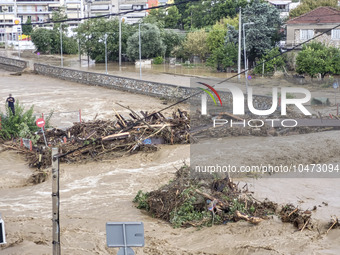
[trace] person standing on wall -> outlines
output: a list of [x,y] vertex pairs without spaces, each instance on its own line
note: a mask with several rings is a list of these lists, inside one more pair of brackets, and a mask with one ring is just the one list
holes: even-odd
[[6,100],[6,101],[8,104],[8,106],[11,110],[14,116],[15,114],[15,110],[14,106],[15,100],[12,96],[12,94],[9,94],[9,96]]

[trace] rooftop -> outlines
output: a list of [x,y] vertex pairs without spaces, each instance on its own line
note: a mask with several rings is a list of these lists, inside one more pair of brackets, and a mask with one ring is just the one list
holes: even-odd
[[289,20],[288,19],[287,24],[304,24],[333,23],[340,23],[340,12],[336,9],[329,7],[322,6],[315,9],[307,13]]

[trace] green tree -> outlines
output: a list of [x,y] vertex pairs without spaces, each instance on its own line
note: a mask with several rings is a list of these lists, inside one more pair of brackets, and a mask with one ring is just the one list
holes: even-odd
[[164,27],[167,28],[178,28],[180,19],[181,17],[181,13],[180,15],[178,8],[175,6],[173,6],[168,9],[167,8],[167,13],[165,17],[164,18]]
[[35,46],[38,52],[45,53],[49,53],[51,49],[51,41],[52,43],[51,36],[51,31],[47,29],[43,28],[38,28],[33,31],[31,35],[31,39]]
[[29,17],[24,25],[22,25],[22,33],[25,35],[31,35],[31,34],[33,30],[33,28],[31,22],[31,18]]
[[224,18],[220,21],[215,24],[209,32],[207,38],[207,43],[209,50],[212,53],[207,61],[207,65],[215,68],[219,71],[226,71],[226,68],[234,65],[237,60],[237,42],[229,42],[226,37],[228,29],[228,26],[232,25],[238,28],[238,15],[234,18]]
[[311,78],[315,78],[316,74],[320,74],[322,79],[328,74],[332,73],[335,74],[340,74],[340,69],[339,65],[340,61],[340,50],[332,47],[328,47],[321,43],[317,42],[311,42],[310,44],[304,45],[302,51],[300,51],[296,59],[296,64],[297,66],[296,71],[301,74],[307,73]]
[[[238,12],[238,8],[240,7],[244,8],[247,4],[247,0],[199,0],[201,1],[196,1],[185,4],[182,4],[177,6],[180,15],[180,27],[185,29],[196,28],[200,28],[214,25],[218,21],[227,16],[232,18],[236,16]],[[183,0],[175,0],[175,4],[180,2]]]
[[[264,65],[264,72],[265,74],[272,73],[279,69],[283,68],[285,65],[285,61],[283,56],[281,55],[280,54],[279,48],[276,47],[271,50],[268,50],[262,57],[258,63],[260,64],[261,63],[265,62]],[[258,65],[254,70],[255,73],[261,74],[263,71],[263,65]]]
[[207,32],[203,29],[201,29],[196,31],[188,33],[186,38],[183,44],[184,49],[189,55],[194,56],[199,56],[202,62],[203,61],[204,61],[209,50],[207,43]]
[[289,18],[292,18],[300,16],[313,10],[321,6],[328,6],[336,8],[338,5],[338,1],[336,0],[303,0],[300,5],[294,9],[290,11],[289,16]]
[[207,38],[207,44],[209,48],[210,52],[217,48],[223,46],[225,46],[225,41],[228,29],[228,25],[231,26],[235,27],[237,30],[238,26],[238,16],[234,17],[236,18],[224,18],[220,21],[215,24],[209,32]]
[[[164,55],[166,49],[162,39],[160,29],[156,25],[152,24],[143,24],[141,27],[141,50],[142,58],[151,58]],[[127,43],[127,56],[132,60],[139,59],[139,33],[137,30],[133,35],[128,38]]]
[[[251,5],[249,5],[244,9],[242,18],[244,23],[252,22],[255,24],[248,25],[245,27],[246,33],[246,44],[247,56],[249,60],[250,66],[256,59],[261,57],[266,54],[266,52],[274,47],[278,41],[280,41],[282,35],[280,32],[282,22],[279,11],[274,7],[266,3],[263,3],[259,0],[254,0]],[[238,32],[234,31],[233,36],[238,35]],[[234,38],[235,40],[238,38]]]
[[[108,35],[107,40],[107,45],[108,61],[114,61],[118,60],[119,52],[119,23],[118,19],[113,19],[109,20],[102,18],[100,19],[91,19],[79,25],[79,27],[75,30],[78,36],[76,36],[80,43],[82,53],[86,53],[89,57],[97,62],[105,62],[105,49],[104,38],[105,32]],[[122,53],[126,52],[127,44],[127,40],[130,35],[136,31],[136,29],[129,25],[122,22]]]
[[160,28],[164,28],[165,26],[165,20],[166,14],[163,8],[159,8],[157,9],[151,9],[148,15],[144,18],[143,19],[143,23],[147,23],[154,24],[158,27]]
[[[60,40],[60,36],[62,36],[63,52],[63,54],[76,54],[78,50],[78,44],[75,38],[67,36],[68,27],[67,23],[55,22],[57,23],[53,23],[53,29],[50,34],[52,47],[51,48],[51,53],[54,54],[60,54],[61,47]],[[54,11],[52,14],[52,20],[55,21],[60,21],[65,20],[67,19],[67,15],[65,13],[62,9],[58,11]],[[60,28],[62,31],[61,35],[60,33]]]
[[172,30],[164,30],[162,31],[161,32],[161,37],[166,48],[165,55],[167,57],[171,56],[171,54],[175,46],[181,45],[181,44],[184,39],[184,36],[182,36]]
[[227,43],[227,44],[217,48],[213,50],[211,55],[207,61],[207,65],[215,68],[219,71],[226,71],[226,68],[232,66],[236,63],[238,54],[238,49],[237,45],[230,42]]
[[[59,54],[61,49],[60,38],[60,26],[62,30],[62,34],[63,52],[65,54],[76,54],[78,50],[78,45],[76,40],[72,37],[67,37],[67,29],[68,25],[63,23],[57,23],[59,22],[53,24],[53,28],[52,30],[41,28],[36,29],[32,32],[31,37],[32,41],[36,47],[38,51],[42,53]],[[54,21],[58,21],[66,19],[68,17],[61,11],[57,12],[53,12],[52,19]]]

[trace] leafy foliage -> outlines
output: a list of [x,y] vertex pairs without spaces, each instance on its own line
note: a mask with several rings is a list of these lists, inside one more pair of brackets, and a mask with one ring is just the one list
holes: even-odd
[[[118,60],[119,48],[119,19],[114,19],[108,20],[103,18],[101,19],[91,19],[79,25],[79,26],[76,30],[78,39],[83,53],[85,53],[89,55],[91,59],[95,60],[97,62],[105,62],[105,51],[104,36],[106,32],[108,36],[107,39],[107,47],[108,61],[113,61]],[[125,52],[127,47],[127,40],[130,35],[136,31],[135,28],[122,22],[122,52]]]
[[226,71],[226,68],[234,65],[237,60],[237,45],[233,42],[228,42],[226,35],[227,35],[228,29],[229,26],[233,26],[238,27],[238,16],[233,19],[229,18],[225,18],[215,24],[210,31],[207,37],[207,45],[211,53],[211,55],[207,61],[207,65],[215,68],[219,71]]
[[22,25],[22,33],[25,35],[31,35],[31,34],[33,30],[33,28],[31,23],[31,19],[32,18],[28,17],[26,22],[25,25]]
[[38,51],[42,53],[49,53],[52,47],[52,43],[51,34],[50,30],[43,28],[37,28],[39,29],[35,29],[31,35],[31,39]]
[[181,17],[181,13],[180,15],[178,8],[175,6],[173,6],[168,9],[167,8],[167,13],[165,17],[164,18],[164,27],[167,28],[178,28],[180,19]]
[[189,187],[191,188],[186,189],[182,192],[181,197],[185,199],[185,200],[182,205],[178,208],[177,208],[170,213],[170,222],[174,228],[182,227],[184,223],[195,221],[202,221],[204,218],[209,219],[211,218],[211,214],[207,211],[200,211],[196,210],[194,204],[196,201],[196,197],[190,194],[194,193],[193,187]]
[[[63,24],[61,27],[61,23],[54,23],[52,30],[43,28],[38,28],[33,31],[31,37],[32,41],[36,47],[39,52],[43,53],[60,54],[61,47],[60,40],[60,36],[62,36],[63,52],[65,54],[76,54],[78,51],[78,45],[77,41],[73,38],[66,35],[67,29],[67,25]],[[59,11],[60,12],[53,12],[52,16],[52,20],[57,21],[66,19],[67,17],[63,12]],[[62,33],[60,33],[60,29],[62,29]]]
[[133,200],[134,203],[138,203],[137,208],[140,209],[144,209],[148,211],[149,210],[149,206],[147,202],[148,196],[149,198],[149,193],[143,193],[142,190],[139,190],[137,194]]
[[[276,70],[281,68],[285,66],[285,61],[282,55],[280,55],[280,53],[279,48],[276,47],[271,50],[266,52],[266,54],[262,56],[262,57],[258,63],[266,62],[264,64],[264,73],[266,74],[275,72]],[[263,69],[263,67],[261,64],[254,69],[254,73],[258,73],[258,74],[262,73]],[[269,61],[266,61],[270,59],[273,59]],[[274,57],[277,56],[279,57]]]
[[[67,36],[67,31],[68,25],[65,23],[54,23],[53,25],[53,29],[50,33],[52,47],[51,48],[51,53],[54,54],[60,54],[61,47],[60,40],[60,36],[62,36],[63,51],[64,54],[76,54],[78,51],[78,45],[77,41],[73,38]],[[67,19],[67,16],[62,9],[58,11],[54,11],[52,14],[52,20],[54,21],[58,21]],[[60,28],[62,31],[62,33],[60,33]]]
[[148,15],[144,18],[143,19],[143,23],[155,24],[158,28],[162,28],[161,29],[165,27],[165,20],[166,14],[163,8],[159,8],[157,9],[152,9],[150,10]]
[[[214,25],[218,21],[226,17],[235,17],[238,12],[238,8],[240,7],[244,8],[247,4],[247,0],[201,0],[199,1],[191,2],[186,4],[178,5],[177,7],[179,11],[180,17],[180,27],[185,29],[196,28],[200,28]],[[182,1],[180,0],[175,0],[175,3]]]
[[207,61],[207,65],[213,67],[214,67],[219,71],[226,71],[226,68],[232,66],[236,63],[238,50],[237,45],[234,44],[230,42],[225,45],[226,46],[219,47],[213,50],[211,55],[209,59]]
[[297,66],[296,71],[301,74],[306,73],[313,78],[318,74],[320,74],[322,79],[326,76],[325,75],[330,73],[335,74],[340,74],[340,50],[336,48],[332,47],[328,47],[321,43],[317,42],[312,42],[303,46],[302,51],[297,55],[296,62]]
[[191,55],[195,55],[200,57],[201,61],[204,61],[209,50],[207,43],[206,44],[207,38],[207,32],[203,29],[201,29],[196,31],[188,33],[186,39],[183,44],[184,49],[187,53]]
[[[160,29],[156,25],[152,24],[143,24],[141,27],[141,52],[142,58],[151,58],[164,55],[166,48],[164,43],[162,39]],[[139,58],[139,33],[138,31],[128,38],[127,43],[127,56],[132,60]]]
[[164,29],[166,30],[161,31],[161,37],[166,48],[165,52],[165,56],[167,57],[171,56],[171,54],[174,48],[179,45],[184,41],[184,37],[180,35],[172,30],[168,30]]
[[267,53],[268,49],[272,49],[281,37],[280,29],[282,22],[279,11],[274,7],[266,3],[262,3],[260,0],[254,0],[252,4],[247,6],[244,10],[243,15],[243,23],[253,22],[255,24],[251,24],[245,27],[246,31],[246,45],[247,55],[250,64],[256,60],[256,58],[260,58]]
[[309,12],[321,6],[325,6],[336,7],[338,6],[338,1],[336,0],[303,0],[300,5],[294,9],[290,11],[289,16],[291,18],[297,17]]
[[157,64],[155,65],[162,64],[164,61],[164,59],[160,56],[157,57],[153,59],[153,64]]
[[33,138],[32,132],[34,132],[38,129],[35,123],[35,116],[33,116],[33,106],[31,106],[29,110],[25,111],[23,106],[19,104],[18,99],[15,105],[15,116],[12,112],[7,106],[6,109],[6,113],[4,114],[0,112],[1,119],[2,125],[2,129],[0,129],[0,136],[4,139],[10,139],[18,137],[29,138]]

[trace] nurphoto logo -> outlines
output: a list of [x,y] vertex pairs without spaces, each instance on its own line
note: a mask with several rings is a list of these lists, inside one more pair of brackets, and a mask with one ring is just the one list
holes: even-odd
[[[303,114],[307,116],[312,114],[307,110],[303,104],[309,102],[311,98],[311,94],[309,90],[302,88],[286,87],[282,87],[280,93],[281,91],[281,115],[287,115],[287,105],[295,105]],[[253,92],[251,87],[249,87],[248,92],[247,99],[249,111],[253,114],[261,116],[269,115],[275,112],[278,106],[278,100],[279,96],[278,92],[278,88],[272,88],[272,105],[270,109],[260,110],[255,108],[253,104]],[[243,91],[239,88],[233,85],[229,85],[224,86],[231,92],[233,100],[233,115],[245,115],[245,97]],[[216,101],[211,92],[206,89],[198,88],[207,93],[203,93],[201,97],[201,115],[207,115],[207,94],[211,97],[216,105]],[[211,86],[207,84],[199,82],[201,84],[205,86],[211,90],[218,98],[222,107],[222,101],[220,96],[215,89]],[[287,98],[287,94],[291,94],[293,93],[305,94],[303,98]]]

